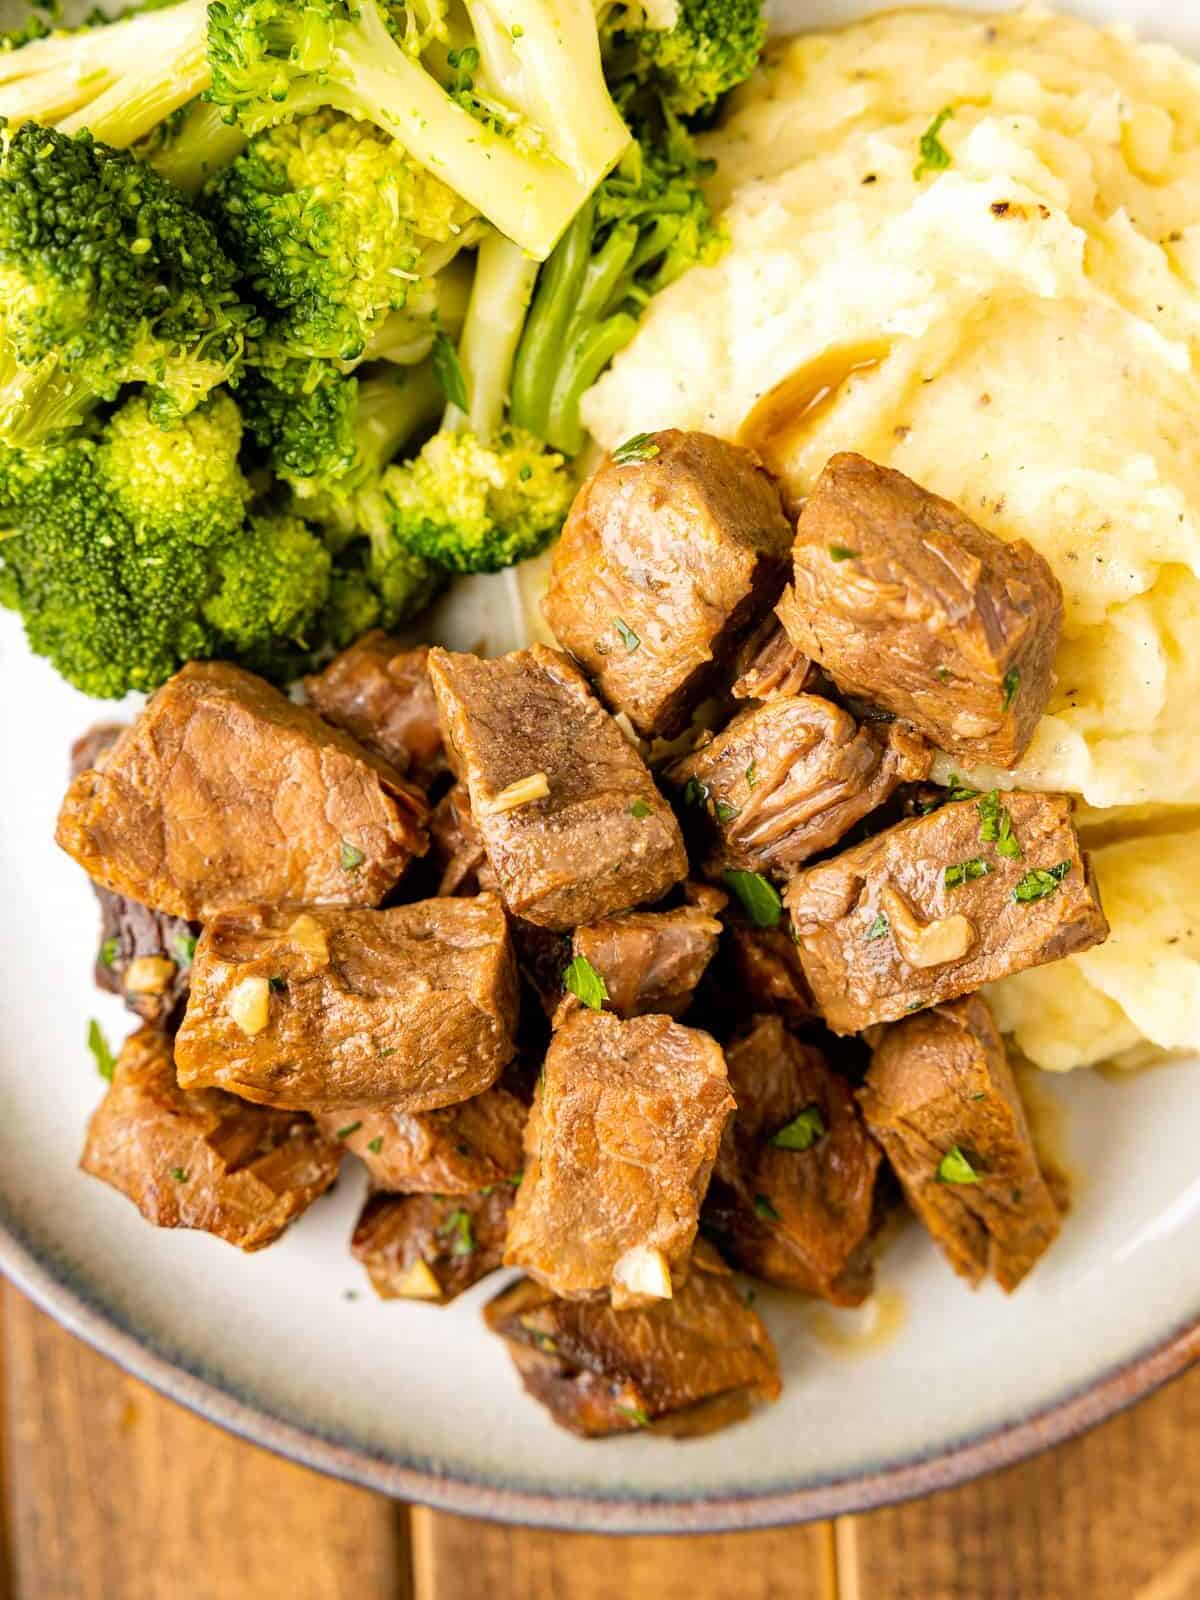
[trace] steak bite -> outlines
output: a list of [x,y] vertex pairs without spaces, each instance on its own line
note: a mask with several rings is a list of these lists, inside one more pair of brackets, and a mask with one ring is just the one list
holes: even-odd
[[[122,895],[111,892],[93,881],[92,886],[100,908],[101,926],[94,971],[95,982],[100,989],[122,996],[127,1007],[148,1025],[173,1032],[183,1014],[189,988],[191,961],[199,929],[197,924],[150,909]],[[91,729],[71,746],[70,777],[96,767],[124,730],[122,724],[104,724]]]
[[489,661],[433,648],[428,665],[439,704],[451,765],[468,790],[472,815],[508,910],[528,921],[556,930],[568,929],[657,898],[686,874],[687,863],[678,823],[636,751],[592,695],[579,671],[560,653],[538,646]]
[[818,696],[780,697],[739,713],[721,732],[668,769],[669,780],[681,788],[707,853],[706,870],[715,874],[726,869],[757,871],[783,880],[807,859],[831,847],[855,824],[886,801],[901,783],[923,780],[930,767],[930,748],[904,724],[858,725],[848,712]]
[[723,986],[740,1012],[777,1013],[792,1021],[807,1021],[817,1018],[819,1014],[794,941],[786,927],[757,928],[742,919],[730,919],[722,946],[722,967]]
[[993,793],[947,804],[928,815],[905,821],[795,876],[784,893],[805,972],[827,1025],[843,1035],[972,991],[1005,975],[1066,957],[1105,940],[1108,929],[1087,857],[1082,853],[1066,795]]
[[966,760],[1012,767],[1024,753],[1047,703],[1064,610],[1060,585],[1045,560],[1024,541],[1004,542],[977,526],[957,506],[928,492],[898,472],[846,452],[830,459],[799,519],[794,554],[794,587],[784,621],[796,649],[816,659],[844,692],[873,702],[912,722],[939,747]]
[[711,1037],[657,1015],[625,1021],[608,1013],[584,1011],[571,1016],[552,1038],[527,1127],[525,1174],[510,1223],[506,1264],[519,1266],[567,1299],[587,1298],[609,1292],[617,1309],[670,1295],[685,1276],[703,1197],[726,1119],[733,1106],[722,1051]]
[[[575,930],[571,957],[585,961],[604,983],[606,1007],[625,1019],[650,1013],[678,1017],[689,1007],[696,988],[716,951],[723,925],[717,918],[696,906],[683,906],[669,911],[625,913]],[[575,994],[567,990],[556,1016],[557,1026],[582,1004]]]
[[585,667],[607,704],[626,714],[641,735],[671,737],[685,726],[694,707],[704,696],[723,657],[774,602],[785,579],[792,534],[777,487],[751,451],[703,433],[668,430],[649,437],[635,458],[623,460],[620,450],[580,489],[554,552],[551,579],[542,610],[557,640]]
[[821,674],[815,663],[793,645],[782,620],[786,605],[792,603],[791,587],[784,591],[779,604],[742,642],[735,655],[733,665],[734,680],[730,692],[735,699],[761,701],[816,691]]
[[218,1090],[185,1090],[177,1082],[170,1041],[154,1030],[142,1029],[123,1044],[107,1094],[91,1118],[80,1168],[128,1196],[148,1221],[160,1227],[202,1229],[250,1252],[271,1244],[289,1223],[335,1182],[343,1152],[323,1137],[305,1114],[253,1106]]
[[451,1197],[428,1194],[371,1193],[365,1203],[352,1236],[351,1252],[366,1268],[375,1292],[383,1299],[405,1298],[445,1304],[501,1266],[507,1222],[513,1196],[512,1186],[502,1185],[489,1190]]
[[324,720],[342,729],[424,789],[446,770],[440,724],[435,700],[426,669],[427,647],[405,650],[381,630],[372,630],[338,655],[320,673],[304,678],[306,698]]
[[780,1287],[820,1296],[838,1305],[858,1305],[873,1291],[873,1266],[870,1242],[877,1216],[876,1181],[881,1154],[864,1127],[849,1084],[829,1066],[823,1052],[790,1036],[779,1017],[756,1017],[742,1036],[725,1049],[737,1111],[727,1126],[704,1209],[704,1224],[715,1231],[726,1254],[743,1269]]
[[909,1203],[942,1249],[955,1271],[976,1285],[990,1273],[1007,1293],[1015,1289],[1057,1235],[1061,1220],[1055,1200],[1040,1168],[1019,1094],[991,1013],[981,997],[970,996],[887,1027],[878,1041],[859,1100],[868,1125],[898,1175]]
[[506,919],[497,896],[484,894],[474,899],[436,899],[379,911],[259,906],[224,913],[208,922],[196,950],[189,1005],[175,1050],[182,1084],[223,1087],[253,1102],[310,1110],[357,1112],[368,1105],[416,1112],[464,1100],[489,1088],[512,1055],[517,1006],[516,977]]
[[440,896],[474,895],[482,890],[496,889],[495,875],[488,864],[482,840],[471,816],[469,796],[463,783],[455,782],[434,807],[430,822],[430,854],[436,867],[440,869],[436,892]]
[[506,1089],[496,1084],[479,1095],[439,1109],[411,1113],[394,1107],[367,1106],[318,1114],[316,1123],[329,1138],[336,1138],[366,1164],[374,1187],[404,1193],[462,1195],[499,1184],[511,1184],[521,1171],[524,1161],[522,1138],[529,1107]]
[[781,1391],[777,1354],[764,1324],[743,1298],[728,1268],[709,1244],[698,1239],[688,1281],[671,1300],[620,1312],[604,1301],[578,1302],[559,1299],[528,1277],[500,1292],[484,1309],[486,1324],[505,1340],[526,1390],[547,1408],[556,1423],[579,1436],[596,1437],[645,1429],[678,1436],[699,1436],[747,1417],[756,1401],[773,1401]]
[[57,841],[103,887],[175,916],[203,921],[223,910],[257,901],[365,905],[377,903],[395,885],[412,857],[424,852],[427,809],[421,795],[378,758],[247,671],[223,663],[191,663],[162,687],[106,754],[101,766],[77,775],[68,790],[58,818]]

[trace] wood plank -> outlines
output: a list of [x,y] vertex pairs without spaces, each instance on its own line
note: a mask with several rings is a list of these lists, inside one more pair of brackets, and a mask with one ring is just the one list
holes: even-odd
[[702,1538],[652,1537],[614,1538],[505,1527],[412,1508],[412,1543],[415,1600],[835,1600],[831,1525]]
[[407,1523],[402,1512],[376,1496],[316,1475],[233,1438],[154,1394],[55,1326],[8,1286],[4,1304],[6,1354],[4,1416],[9,1510],[17,1595],[24,1600],[408,1600]]
[[838,1522],[836,1541],[840,1600],[1128,1600],[1200,1600],[1200,1368],[1086,1436],[1014,1468],[926,1500]]

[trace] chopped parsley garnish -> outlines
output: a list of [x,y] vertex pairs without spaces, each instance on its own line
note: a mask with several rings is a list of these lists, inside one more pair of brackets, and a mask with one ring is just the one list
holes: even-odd
[[360,1119],[337,1130],[335,1136],[337,1140],[342,1141],[361,1129],[362,1123]]
[[434,375],[447,401],[463,411],[468,410],[469,402],[466,380],[455,349],[447,335],[440,331],[435,335],[432,352],[432,367]]
[[944,875],[945,888],[954,888],[987,875],[992,871],[991,866],[981,858],[978,857],[946,867]]
[[881,911],[876,916],[864,936],[867,941],[874,941],[886,937],[890,930],[888,920],[885,914]]
[[969,1099],[974,1102],[983,1101],[987,1099],[987,1095],[985,1091],[980,1091],[970,1094]]
[[838,544],[833,544],[828,547],[830,557],[835,563],[858,558],[860,554],[858,550]]
[[172,941],[172,946],[179,960],[180,964],[186,967],[192,965],[198,940],[195,935],[187,934],[177,934]]
[[722,873],[723,880],[736,897],[754,926],[762,928],[777,927],[782,915],[782,901],[776,888],[760,873],[735,869],[727,869]]
[[369,1141],[366,1147],[370,1153],[377,1155],[381,1152],[383,1145],[383,1141],[381,1136],[376,1136]]
[[642,432],[633,436],[617,447],[612,453],[612,460],[615,465],[622,466],[640,463],[653,459],[660,454],[660,447],[651,434]]
[[694,806],[702,806],[706,804],[710,794],[709,787],[694,777],[689,777],[683,792],[683,798],[685,805]]
[[99,964],[110,970],[114,965],[120,941],[115,937],[106,938],[101,944],[98,953]]
[[926,1002],[918,1000],[906,1005],[905,1010],[906,1013],[914,1013],[923,1009]]
[[951,156],[938,137],[944,125],[954,114],[952,107],[946,106],[941,109],[919,139],[919,160],[913,170],[913,179],[919,181],[927,171],[945,170],[951,163]]
[[377,1055],[377,1059],[381,1060],[389,1058],[397,1053],[395,1047],[387,1047],[378,1051]]
[[585,956],[577,955],[567,967],[563,977],[564,987],[585,1006],[599,1012],[605,1000],[610,997],[603,977]]
[[952,801],[961,801],[975,798],[979,795],[980,791],[964,783],[957,773],[950,773],[948,780],[948,787],[949,793],[948,798]]
[[348,841],[342,840],[340,864],[344,871],[355,871],[361,866],[365,859],[365,853]]
[[950,669],[943,665],[938,665],[935,669],[935,676],[942,682],[949,681],[951,674]]
[[1014,667],[1007,672],[1002,681],[1003,694],[1002,709],[1006,711],[1011,708],[1019,689],[1020,683],[1020,670]]
[[539,1350],[552,1355],[557,1354],[558,1350],[556,1342],[549,1334],[537,1329],[529,1328],[528,1331],[535,1345]]
[[632,803],[629,808],[630,815],[639,820],[643,819],[650,815],[651,808],[647,801],[642,797],[638,797]]
[[637,1427],[644,1428],[650,1425],[650,1418],[643,1408],[627,1406],[618,1404],[615,1408],[620,1414],[630,1419]]
[[170,1177],[178,1183],[186,1183],[189,1178],[189,1173],[186,1169],[179,1167],[170,1168]]
[[1053,894],[1070,871],[1071,865],[1070,861],[1064,861],[1050,868],[1035,868],[1026,873],[1013,890],[1013,899],[1020,903],[1030,903],[1038,901]]
[[268,980],[268,984],[270,992],[285,992],[287,989],[287,982],[285,978],[279,975],[271,975]]
[[780,1221],[780,1214],[768,1198],[760,1193],[754,1196],[753,1207],[756,1214],[761,1219],[774,1222]]
[[803,1152],[813,1147],[828,1131],[820,1107],[811,1105],[801,1112],[774,1135],[769,1142],[774,1146],[786,1150]]
[[739,808],[719,799],[715,803],[715,810],[718,820],[723,823],[736,819],[739,814]]
[[938,1165],[936,1175],[939,1182],[957,1185],[976,1184],[981,1180],[965,1154],[958,1146],[954,1145],[941,1159]]
[[641,641],[639,636],[619,617],[613,617],[613,624],[628,653],[633,653],[640,647]]
[[754,789],[759,781],[756,762],[752,761],[745,771],[745,778],[747,785],[750,789]]
[[87,1047],[94,1057],[99,1075],[108,1082],[112,1082],[114,1076],[116,1061],[99,1023],[94,1018],[89,1022],[87,1036]]
[[452,1256],[463,1257],[472,1254],[476,1247],[476,1243],[469,1214],[464,1209],[456,1209],[436,1231],[442,1237],[452,1237],[450,1252]]
[[1021,854],[1020,846],[1013,831],[1011,814],[1007,808],[1001,804],[999,790],[993,789],[980,797],[976,806],[980,817],[980,838],[982,842],[995,844],[997,854],[1008,859],[1017,859]]

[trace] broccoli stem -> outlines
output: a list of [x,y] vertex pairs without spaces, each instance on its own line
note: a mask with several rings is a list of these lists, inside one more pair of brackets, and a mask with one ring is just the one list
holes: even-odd
[[595,211],[594,201],[589,200],[573,221],[541,272],[513,371],[511,413],[514,424],[546,439],[555,380],[564,345],[568,326],[580,294],[591,256]]
[[162,145],[149,156],[148,163],[177,188],[188,194],[196,194],[214,173],[229,165],[245,148],[247,136],[241,127],[226,121],[220,108],[202,100],[194,100],[183,109],[178,126],[173,128]]
[[430,362],[397,372],[391,369],[359,378],[355,432],[357,445],[354,471],[376,476],[418,432],[436,420],[444,399]]
[[[399,141],[413,156],[537,259],[544,259],[592,187],[551,154],[521,148],[516,140],[476,119],[394,42],[373,0],[364,0],[353,21],[339,26],[333,39],[332,58],[311,83],[287,95],[288,112],[327,105],[374,122]],[[278,119],[280,107],[267,100],[262,109],[262,125]]]
[[507,404],[509,380],[538,271],[538,263],[503,234],[492,231],[483,239],[478,250],[475,277],[457,354],[466,382],[469,409],[464,413],[455,405],[448,406],[441,426],[454,432],[468,426],[482,442],[490,441],[502,425]]
[[637,320],[627,313],[619,313],[588,329],[573,347],[556,383],[545,438],[556,448],[573,457],[582,449],[586,437],[579,410],[582,398],[613,358],[633,337],[637,328]]

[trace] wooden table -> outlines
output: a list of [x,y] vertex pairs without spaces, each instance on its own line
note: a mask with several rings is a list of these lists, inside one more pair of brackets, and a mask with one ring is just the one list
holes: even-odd
[[0,1600],[732,1600],[1200,1600],[1200,1368],[1090,1435],[1022,1466],[919,1503],[811,1527],[699,1539],[601,1538],[509,1529],[402,1506],[320,1477],[233,1439],[160,1398],[67,1335],[7,1286],[3,1298],[3,1444],[0,1486],[7,1516],[0,1530]]

